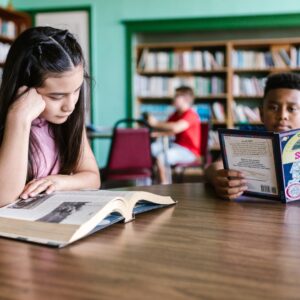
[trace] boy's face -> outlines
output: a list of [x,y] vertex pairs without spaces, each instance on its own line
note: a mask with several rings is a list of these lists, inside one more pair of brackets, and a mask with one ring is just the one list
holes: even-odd
[[278,89],[270,90],[267,94],[263,102],[263,106],[261,110],[261,119],[265,126],[268,131],[280,132],[300,128],[300,91],[295,89],[278,88]]
[[177,92],[175,95],[173,102],[173,105],[177,111],[183,111],[187,109],[191,106],[192,101],[191,96],[186,94]]

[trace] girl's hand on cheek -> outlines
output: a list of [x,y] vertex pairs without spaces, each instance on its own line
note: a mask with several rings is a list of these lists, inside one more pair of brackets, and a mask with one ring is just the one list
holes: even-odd
[[35,119],[45,110],[46,104],[41,95],[37,93],[36,89],[32,88],[28,89],[28,87],[24,86],[23,86],[18,89],[17,96],[17,100],[12,104],[10,108],[9,113],[22,118],[31,122]]
[[56,181],[50,178],[46,177],[45,178],[35,179],[27,183],[23,191],[20,196],[20,198],[25,199],[32,197],[34,197],[39,194],[42,193],[50,194],[54,191],[57,190],[57,186]]

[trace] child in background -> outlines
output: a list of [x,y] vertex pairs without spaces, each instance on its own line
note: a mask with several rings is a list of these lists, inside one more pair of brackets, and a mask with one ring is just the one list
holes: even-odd
[[[293,73],[279,73],[269,76],[266,83],[262,105],[260,109],[261,115],[261,119],[267,131],[280,132],[300,128],[300,75]],[[232,200],[242,195],[247,189],[247,184],[246,180],[241,172],[234,170],[225,170],[221,160],[218,160],[213,163],[204,171],[208,182],[212,184],[217,194],[223,198]]]
[[[152,154],[156,159],[160,182],[164,184],[168,183],[168,179],[166,173],[165,165],[175,165],[179,163],[190,163],[198,159],[200,155],[200,120],[198,115],[192,108],[194,97],[193,90],[189,87],[183,86],[176,89],[173,104],[175,108],[175,112],[169,117],[167,121],[163,122],[156,120],[153,116],[149,115],[147,120],[150,126],[156,129],[167,131],[175,135],[175,141],[171,145],[169,149],[164,154],[162,143],[157,141],[151,145]],[[165,164],[165,157],[167,161]]]
[[85,94],[85,87],[88,76],[85,72],[85,64],[81,48],[73,35],[66,30],[60,30],[49,27],[35,27],[24,31],[16,40],[11,47],[5,64],[0,92],[0,177],[0,206],[9,203],[20,197],[26,199],[44,192],[49,194],[56,190],[94,189],[100,187],[100,178],[97,164],[88,142],[85,130],[84,112]]

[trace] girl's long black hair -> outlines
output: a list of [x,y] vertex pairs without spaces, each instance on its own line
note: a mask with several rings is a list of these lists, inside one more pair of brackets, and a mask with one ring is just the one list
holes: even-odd
[[[0,143],[2,143],[7,115],[11,104],[17,100],[17,91],[22,86],[33,88],[41,87],[47,78],[57,76],[62,73],[68,71],[77,66],[81,65],[85,67],[84,57],[80,46],[74,37],[69,31],[57,29],[50,27],[36,27],[25,30],[12,44],[5,63],[0,91]],[[53,123],[49,125],[55,141],[58,151],[58,157],[60,164],[60,174],[71,174],[78,165],[82,151],[83,132],[84,126],[85,88],[82,84],[78,101],[73,112],[69,117],[65,123],[57,125]],[[30,135],[27,180],[28,181],[36,177],[37,173],[37,162],[33,154],[34,150],[40,148],[37,140],[31,131]],[[88,77],[85,72],[85,84]]]

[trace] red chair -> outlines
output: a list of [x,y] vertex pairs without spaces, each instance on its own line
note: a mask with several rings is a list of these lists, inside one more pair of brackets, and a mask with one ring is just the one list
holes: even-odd
[[204,122],[206,123],[201,123],[200,128],[200,137],[201,135],[200,144],[200,151],[201,155],[198,159],[193,162],[189,163],[179,163],[174,166],[174,168],[176,176],[177,181],[178,181],[182,182],[185,169],[190,168],[204,168],[207,163],[211,162],[211,160],[208,149],[208,141],[209,137],[210,123],[208,122]]
[[[151,130],[148,124],[144,120],[130,119],[122,119],[117,122],[114,127],[112,140],[107,165],[102,175],[103,181],[118,181],[133,180],[137,183],[146,184],[151,184],[153,173],[153,164],[151,155],[150,138],[150,132]],[[144,127],[132,128],[121,128],[120,125],[131,125],[136,123]]]

